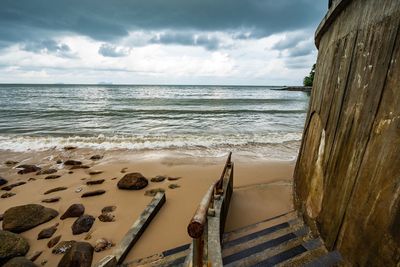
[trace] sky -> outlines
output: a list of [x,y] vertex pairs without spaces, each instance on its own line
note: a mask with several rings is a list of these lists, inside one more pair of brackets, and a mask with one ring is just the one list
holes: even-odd
[[58,0],[0,0],[0,83],[45,83],[94,84],[103,83],[126,84],[185,84],[242,85],[301,85],[304,76],[308,74],[317,57],[317,51],[314,44],[314,32],[327,10],[328,1],[321,0]]

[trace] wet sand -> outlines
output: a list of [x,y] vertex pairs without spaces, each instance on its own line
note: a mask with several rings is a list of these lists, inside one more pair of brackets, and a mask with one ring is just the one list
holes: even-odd
[[[0,200],[0,214],[12,206],[34,203],[55,209],[62,215],[71,204],[82,203],[85,207],[85,213],[94,216],[96,220],[91,230],[91,238],[86,241],[94,245],[97,239],[106,238],[117,244],[152,198],[144,195],[145,190],[156,188],[165,188],[167,201],[135,246],[128,255],[126,261],[148,256],[178,246],[189,243],[190,239],[186,231],[187,224],[204,194],[212,182],[219,178],[225,161],[225,156],[209,158],[195,158],[181,153],[159,152],[109,151],[96,151],[85,149],[77,149],[67,151],[53,150],[41,152],[15,153],[3,151],[0,155],[0,163],[10,160],[20,161],[20,164],[36,164],[43,168],[57,168],[60,178],[52,180],[44,180],[45,175],[26,174],[18,176],[16,168],[0,165],[0,176],[8,180],[10,184],[21,180],[28,183],[11,190],[17,195]],[[254,160],[244,157],[233,156],[235,166],[234,175],[234,191],[226,227],[228,231],[292,210],[291,197],[292,175],[294,166],[294,162],[274,162],[261,159]],[[62,219],[56,218],[21,234],[29,241],[31,247],[26,257],[28,257],[38,250],[44,253],[34,262],[38,264],[44,260],[48,261],[46,266],[56,266],[62,255],[53,255],[46,245],[49,239],[36,240],[38,232],[59,222],[58,230],[53,236],[62,235],[61,240],[83,240],[88,234],[72,235],[71,226],[75,218]],[[120,172],[125,167],[127,172],[139,172],[149,179],[157,175],[183,177],[176,181],[166,181],[159,183],[150,183],[145,189],[138,191],[119,190],[116,185],[119,179],[125,174]],[[70,159],[80,160],[91,169],[74,169],[72,174],[68,173],[70,168],[56,163],[57,158],[63,160]],[[115,222],[102,222],[97,219],[104,206],[116,205]],[[107,190],[104,195],[85,198],[81,198],[82,193],[98,189]],[[112,249],[94,254],[93,263],[112,252]],[[66,190],[43,195],[44,191],[61,186],[67,186]],[[42,198],[61,197],[59,202],[46,204],[41,202]],[[85,185],[88,180],[105,179],[105,183],[98,185]],[[103,159],[95,161],[88,159],[95,154],[105,155]],[[99,170],[104,172],[97,175],[88,175],[92,170]],[[172,182],[181,186],[175,189],[167,188]],[[75,193],[76,188],[82,188],[81,192]],[[27,180],[32,177],[36,178],[35,182]],[[1,195],[6,191],[0,191]]]

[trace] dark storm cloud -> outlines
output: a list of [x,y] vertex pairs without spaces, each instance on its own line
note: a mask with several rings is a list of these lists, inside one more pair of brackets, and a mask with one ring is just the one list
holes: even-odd
[[105,57],[122,57],[126,56],[130,54],[130,50],[122,48],[120,48],[110,44],[102,44],[99,49],[98,52],[100,54]]
[[61,43],[57,43],[56,41],[52,40],[44,40],[40,41],[28,42],[22,46],[22,50],[23,50],[36,53],[47,54],[52,54],[61,57],[74,58],[76,57],[68,45]]
[[[212,31],[224,31],[234,34],[245,32],[249,33],[242,35],[238,34],[239,37],[254,38],[265,36],[278,32],[287,31],[310,27],[315,28],[326,8],[327,1],[303,0],[209,0],[115,0],[64,0],[60,1],[48,0],[2,0],[0,6],[0,47],[12,43],[52,38],[70,33],[84,35],[97,40],[110,41],[126,36],[131,30]],[[199,43],[208,43],[204,46],[212,49],[217,46],[216,41],[200,39]]]

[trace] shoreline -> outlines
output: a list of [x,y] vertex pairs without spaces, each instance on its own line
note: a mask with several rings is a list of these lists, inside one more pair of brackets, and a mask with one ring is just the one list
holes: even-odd
[[[71,150],[52,150],[37,152],[3,152],[0,157],[0,176],[7,179],[9,184],[23,180],[27,184],[11,189],[16,195],[8,198],[0,199],[0,215],[8,208],[18,205],[34,203],[53,208],[61,214],[73,203],[82,203],[85,207],[85,214],[90,214],[96,218],[92,228],[91,238],[85,241],[94,245],[97,239],[105,238],[117,243],[152,198],[143,194],[146,190],[160,188],[165,189],[167,201],[135,246],[127,256],[126,261],[149,256],[167,249],[189,243],[190,239],[186,232],[187,225],[199,202],[212,182],[219,178],[226,158],[226,154],[215,157],[196,157],[169,151],[138,152],[134,151],[102,151],[80,148]],[[234,192],[225,230],[232,230],[283,213],[292,208],[291,196],[294,161],[276,161],[266,160],[259,157],[250,158],[245,155],[232,155],[235,162]],[[39,231],[56,223],[60,224],[54,236],[62,234],[61,240],[84,240],[86,234],[72,235],[71,226],[76,218],[69,218],[62,221],[58,217],[21,234],[31,245],[27,258],[37,251],[44,251],[35,263],[47,260],[46,266],[56,266],[62,255],[53,255],[46,245],[49,239],[35,240]],[[149,179],[158,175],[183,177],[176,181],[166,181],[159,183],[150,182],[146,188],[138,191],[119,190],[116,185],[120,178],[125,174],[120,172],[125,168],[126,173],[139,172]],[[20,164],[36,164],[44,168],[57,168],[60,178],[53,180],[45,180],[44,175],[26,174],[22,175],[16,174],[16,169],[2,164],[8,160],[20,161]],[[83,164],[90,166],[90,169],[78,169],[69,174],[69,167],[54,163],[58,160],[64,161],[68,159],[81,160]],[[98,220],[102,207],[116,206],[114,222],[102,222]],[[51,197],[58,196],[62,199],[55,203],[41,203],[43,199],[51,195],[42,195],[44,191],[64,185],[68,190],[52,193]],[[81,193],[101,188],[107,192],[103,195],[82,199]],[[94,253],[93,264],[109,253],[110,249],[99,253]],[[105,179],[102,185],[85,185],[86,180]],[[94,161],[88,159],[95,154],[101,154],[104,158]],[[88,175],[91,170],[104,171],[97,175]],[[178,184],[179,188],[171,189],[167,186],[173,183]],[[82,188],[82,192],[76,193],[76,188]],[[27,181],[33,177],[37,180]]]

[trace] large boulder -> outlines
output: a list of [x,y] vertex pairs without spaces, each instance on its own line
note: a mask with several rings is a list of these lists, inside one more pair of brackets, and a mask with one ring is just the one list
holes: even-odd
[[78,266],[83,267],[90,267],[92,263],[94,249],[93,249],[92,245],[86,242],[77,242],[72,245],[72,246],[62,258],[59,263],[57,267],[74,267]]
[[33,263],[33,262],[29,260],[24,257],[15,257],[7,262],[3,267],[37,267],[37,265]]
[[24,256],[28,251],[30,247],[28,243],[24,238],[17,234],[12,233],[7,231],[0,230],[0,266],[10,259],[19,256]]
[[63,220],[67,218],[74,217],[79,217],[84,214],[85,208],[82,204],[72,204],[59,219]]
[[85,232],[88,232],[91,228],[95,220],[95,219],[93,216],[89,215],[83,215],[78,218],[75,221],[71,227],[74,236]]
[[10,208],[4,212],[2,229],[16,233],[20,233],[29,230],[58,216],[58,212],[53,209],[44,207],[44,206],[36,204],[28,204],[26,205],[18,206]]
[[148,180],[140,173],[128,173],[121,178],[117,185],[119,189],[134,190],[139,190],[145,188],[148,184]]

